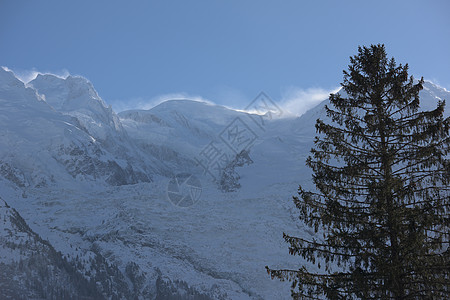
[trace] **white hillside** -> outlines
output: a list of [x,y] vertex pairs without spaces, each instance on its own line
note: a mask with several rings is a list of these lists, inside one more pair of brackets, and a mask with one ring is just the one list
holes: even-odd
[[[263,266],[297,268],[301,259],[289,255],[287,246],[282,239],[282,232],[308,237],[313,234],[300,226],[291,198],[299,185],[310,186],[310,172],[304,164],[313,143],[316,118],[325,118],[324,102],[298,118],[266,119],[263,127],[254,120],[265,116],[253,115],[206,103],[184,100],[167,101],[149,110],[124,111],[117,116],[98,96],[91,83],[80,77],[57,78],[51,75],[39,76],[27,87],[10,72],[0,68],[0,197],[7,198],[10,206],[16,209],[32,229],[70,261],[77,262],[77,272],[86,278],[98,281],[103,295],[120,295],[141,299],[289,299],[289,283],[271,280]],[[178,173],[194,174],[201,184],[201,196],[192,206],[180,207],[173,204],[168,195],[169,181]],[[211,144],[230,157],[227,167],[216,174],[228,180],[234,191],[225,193],[219,179],[215,180],[198,162]],[[431,110],[440,99],[450,99],[449,92],[427,81],[421,95],[422,106]],[[246,129],[246,133],[236,145],[232,128]],[[10,260],[17,256],[0,247],[2,261]],[[17,232],[17,241],[23,237]]]

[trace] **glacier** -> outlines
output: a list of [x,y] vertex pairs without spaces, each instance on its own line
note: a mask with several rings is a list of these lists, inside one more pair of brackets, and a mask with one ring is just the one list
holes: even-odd
[[[301,225],[291,199],[300,184],[307,187],[311,184],[311,173],[304,163],[313,144],[316,118],[326,118],[324,111],[326,100],[299,117],[280,118],[247,113],[204,102],[185,100],[168,100],[148,110],[130,110],[116,114],[96,92],[92,83],[80,76],[59,77],[49,74],[38,75],[34,80],[24,84],[7,68],[0,68],[0,236],[0,267],[15,276],[0,276],[0,296],[48,298],[55,293],[65,293],[67,298],[146,299],[290,299],[290,284],[270,279],[263,266],[299,268],[301,258],[289,256],[282,232],[308,237],[315,234]],[[190,174],[201,182],[201,196],[191,205],[181,207],[174,204],[168,194],[169,182],[178,174]],[[421,92],[421,108],[432,109],[439,100],[450,98],[450,92],[428,81]],[[202,159],[216,149],[227,161],[213,171],[202,167]],[[39,264],[29,264],[29,270],[22,266],[38,253],[50,259],[40,259],[54,271],[48,271]],[[27,281],[27,274],[40,274],[44,272],[53,285],[46,286],[44,279],[36,283]],[[247,131],[245,138],[237,144],[232,130],[241,128]],[[254,121],[265,117],[264,126]],[[18,290],[28,292],[19,295]]]

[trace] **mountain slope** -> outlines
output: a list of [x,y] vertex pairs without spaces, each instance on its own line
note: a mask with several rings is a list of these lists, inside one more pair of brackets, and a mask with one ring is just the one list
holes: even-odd
[[[306,237],[315,234],[298,225],[297,212],[291,200],[299,183],[306,187],[311,185],[310,171],[304,165],[313,143],[316,118],[325,118],[324,102],[297,118],[271,119],[266,115],[254,115],[206,103],[185,100],[167,101],[149,110],[131,110],[116,115],[102,100],[88,81],[78,77],[58,78],[52,75],[39,76],[26,87],[10,72],[0,69],[0,193],[21,215],[34,232],[45,238],[85,278],[97,281],[97,291],[102,294],[144,299],[289,299],[289,284],[271,280],[264,269],[265,265],[297,268],[300,260],[289,255],[282,237],[282,231]],[[171,199],[169,188],[174,174],[192,174],[200,183],[201,196],[188,207],[180,207]],[[422,107],[432,110],[439,99],[449,99],[450,93],[426,81],[421,96]],[[20,252],[10,252],[7,241],[1,243],[0,255],[11,258],[20,257]],[[206,158],[215,148],[224,160],[207,164]],[[20,239],[21,233],[16,230],[10,235]]]
[[104,297],[98,292],[94,283],[88,281],[46,241],[33,232],[21,216],[0,197],[0,270],[0,299],[80,299],[101,299]]
[[[0,72],[2,80],[0,87],[0,122],[3,130],[0,136],[0,164],[3,175],[11,177],[18,176],[23,179],[20,185],[36,187],[55,184],[72,184],[74,179],[78,181],[91,181],[102,182],[113,185],[127,184],[151,180],[153,168],[150,163],[129,149],[129,145],[126,133],[122,130],[118,119],[112,111],[103,107],[99,99],[89,99],[100,104],[91,109],[89,104],[87,108],[63,113],[54,110],[44,99],[51,101],[52,97],[38,94],[33,88],[27,87],[9,72],[1,68]],[[100,107],[103,115],[91,122],[85,121],[90,118],[94,118],[93,111]]]

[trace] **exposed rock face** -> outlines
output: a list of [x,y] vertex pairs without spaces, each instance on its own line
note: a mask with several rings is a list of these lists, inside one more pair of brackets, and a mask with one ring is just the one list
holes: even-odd
[[0,298],[7,299],[103,299],[103,295],[98,291],[94,283],[89,281],[70,263],[60,253],[55,250],[49,242],[44,240],[34,232],[30,228],[21,216],[2,199],[0,198],[0,294]]
[[[143,153],[128,136],[124,130],[118,117],[103,101],[98,95],[90,82],[83,78],[70,76],[64,79],[51,75],[40,75],[26,86],[9,71],[0,67],[0,103],[2,107],[0,118],[2,133],[0,137],[0,174],[19,187],[27,186],[38,187],[46,186],[57,181],[74,179],[85,181],[94,181],[116,186],[151,181],[153,175],[164,170],[154,163],[156,159]],[[62,168],[67,173],[61,174]]]
[[93,143],[90,143],[86,145],[73,145],[65,146],[61,145],[56,155],[54,156],[55,160],[64,165],[69,174],[74,178],[79,176],[96,180],[104,178],[105,182],[111,185],[116,186],[129,184],[133,184],[139,182],[150,182],[151,178],[143,172],[134,169],[132,165],[128,163],[125,167],[121,167],[115,160],[103,160],[102,158],[105,154],[98,146]]
[[239,182],[240,176],[236,170],[237,167],[241,167],[252,164],[253,162],[249,155],[249,150],[243,150],[238,154],[236,155],[234,159],[227,164],[223,171],[219,184],[220,189],[224,192],[232,192],[238,190],[241,186]]
[[[262,266],[266,264],[297,268],[299,260],[288,255],[281,232],[298,232],[300,236],[313,237],[315,233],[297,226],[297,210],[290,199],[299,185],[310,185],[311,174],[304,164],[314,140],[316,118],[327,119],[323,103],[296,119],[269,119],[261,129],[250,114],[210,104],[186,100],[167,101],[149,110],[134,110],[116,114],[106,105],[86,79],[79,77],[58,78],[52,75],[42,75],[26,86],[11,73],[0,67],[0,194],[15,210],[0,199],[0,299],[206,299],[289,299],[289,284],[271,280]],[[192,174],[202,183],[202,197],[190,207],[175,206],[168,198],[170,183],[176,174]],[[237,118],[257,136],[251,145],[251,152],[228,148],[221,134]],[[433,109],[437,100],[450,99],[450,92],[425,82],[420,103],[427,109]],[[198,164],[199,155],[207,154],[210,167],[226,154],[213,176]],[[206,152],[208,145],[215,145],[216,153]]]

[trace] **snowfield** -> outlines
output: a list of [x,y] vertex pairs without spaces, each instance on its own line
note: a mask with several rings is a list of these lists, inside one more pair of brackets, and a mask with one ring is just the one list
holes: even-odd
[[[70,76],[64,79],[51,75],[42,75],[25,85],[10,72],[0,67],[0,198],[0,264],[12,266],[21,259],[31,257],[30,251],[20,250],[13,243],[24,245],[30,237],[13,224],[7,204],[18,212],[34,233],[50,244],[86,280],[95,285],[105,298],[172,299],[290,299],[290,283],[270,279],[264,267],[299,268],[301,258],[290,256],[282,232],[308,237],[313,234],[301,226],[291,199],[300,183],[306,187],[311,185],[311,172],[304,166],[316,132],[314,126],[316,118],[325,118],[322,103],[298,118],[272,118],[268,115],[253,115],[206,103],[186,100],[167,101],[149,110],[135,110],[116,113],[99,97],[92,84],[84,78]],[[168,192],[169,181],[179,173],[191,174],[201,182],[201,194],[189,207],[176,206]],[[450,92],[427,81],[420,97],[424,108],[432,109],[439,99],[450,99]],[[36,288],[18,277],[23,287],[29,289],[29,295],[36,295]],[[6,284],[0,276],[0,287]],[[214,155],[214,162],[207,161]]]

